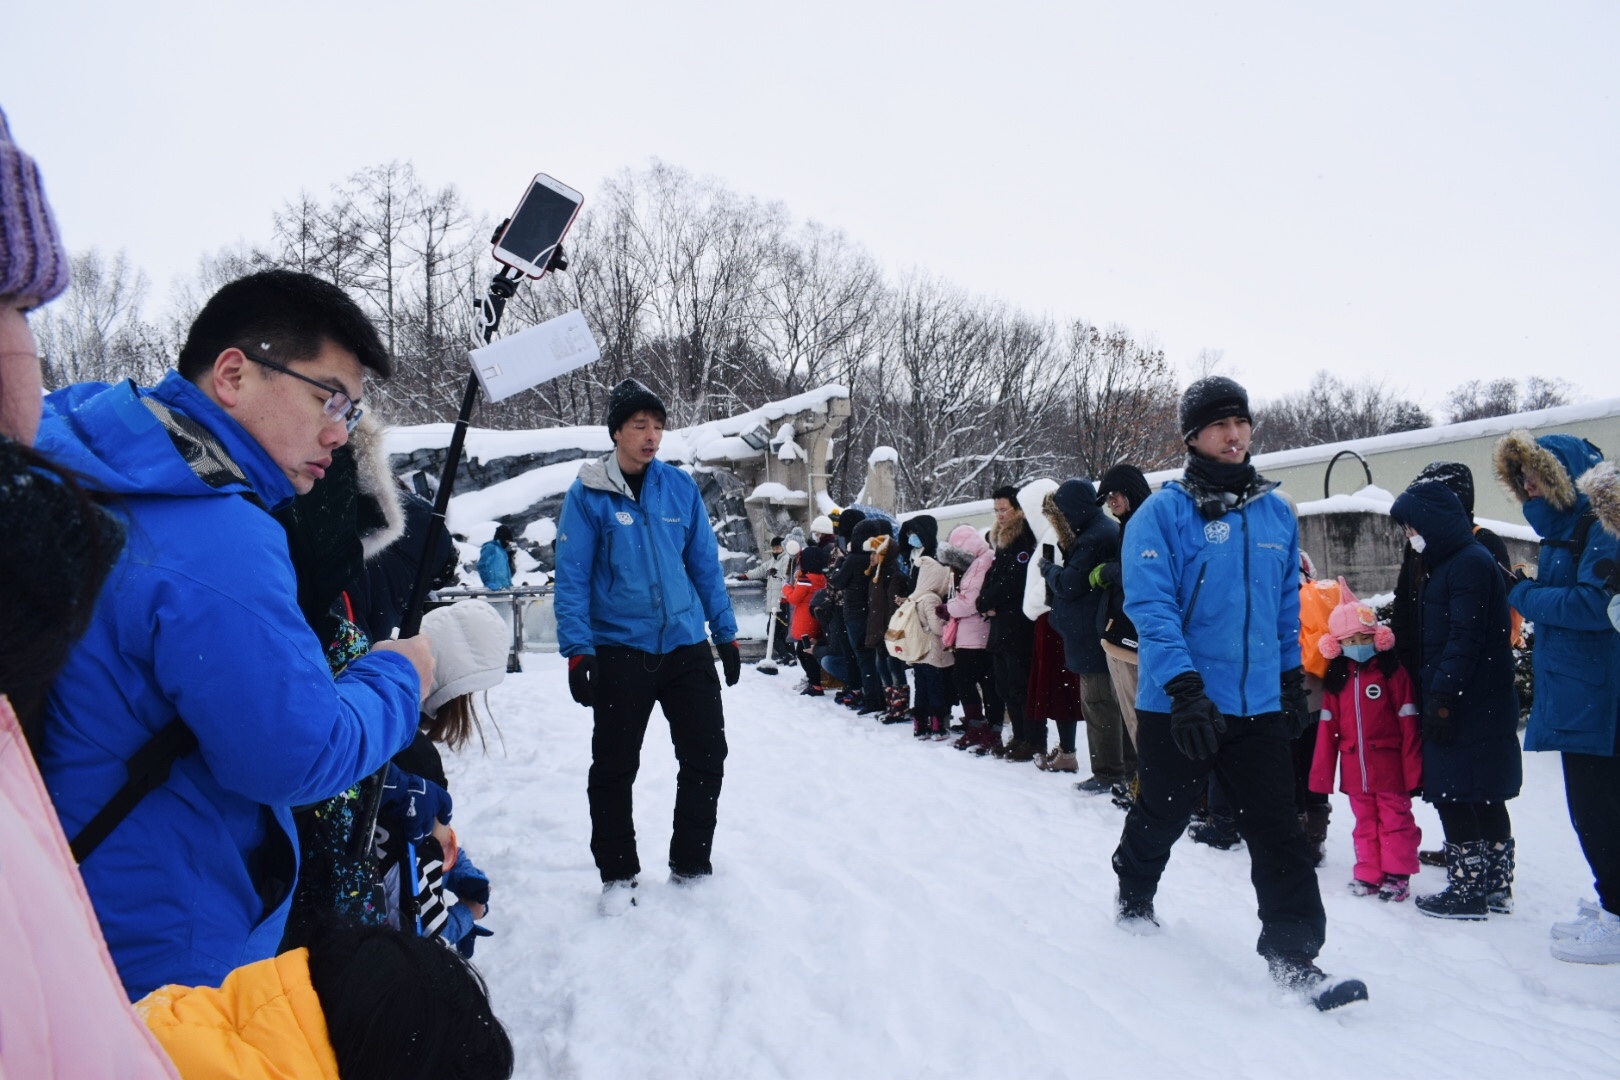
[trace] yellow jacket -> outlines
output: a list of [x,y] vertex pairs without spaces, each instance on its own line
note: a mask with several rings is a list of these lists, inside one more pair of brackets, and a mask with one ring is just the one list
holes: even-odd
[[174,1062],[184,1080],[235,1078],[252,1080],[340,1080],[320,1002],[310,980],[307,949],[299,949],[233,970],[219,988],[170,985],[153,991],[134,1006]]

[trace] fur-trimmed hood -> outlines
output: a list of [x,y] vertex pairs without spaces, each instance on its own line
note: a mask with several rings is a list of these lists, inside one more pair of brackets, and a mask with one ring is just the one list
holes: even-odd
[[1073,477],[1054,490],[1047,493],[1042,502],[1043,515],[1055,531],[1059,549],[1066,552],[1072,548],[1078,534],[1084,531],[1102,512],[1097,503],[1096,490],[1088,480]]
[[401,494],[390,468],[384,440],[384,427],[369,412],[363,415],[346,446],[354,453],[359,503],[357,514],[364,560],[369,561],[399,539],[406,530]]
[[1592,467],[1578,481],[1577,488],[1589,501],[1590,505],[1602,527],[1613,535],[1620,536],[1620,469],[1613,461],[1603,461]]
[[1575,510],[1582,499],[1574,483],[1602,459],[1601,452],[1586,440],[1564,434],[1552,434],[1534,438],[1528,430],[1518,429],[1505,436],[1498,442],[1493,455],[1493,462],[1498,479],[1518,503],[1523,504],[1530,500],[1523,485],[1525,475],[1533,476],[1549,506],[1560,513]]
[[990,539],[993,547],[997,550],[1004,550],[1015,546],[1026,532],[1033,536],[1024,509],[1020,507],[1015,507],[1012,514],[1003,522],[998,522],[992,527]]
[[955,571],[959,574],[965,572],[973,562],[974,556],[968,552],[947,542],[940,544],[934,557],[938,562]]

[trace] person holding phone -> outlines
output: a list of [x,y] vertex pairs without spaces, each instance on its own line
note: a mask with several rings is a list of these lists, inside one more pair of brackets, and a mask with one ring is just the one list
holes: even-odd
[[727,749],[720,686],[704,626],[712,635],[729,686],[737,684],[741,664],[736,623],[719,560],[718,546],[697,484],[686,472],[657,460],[668,410],[660,398],[636,379],[626,379],[612,389],[606,422],[615,450],[602,459],[585,462],[564,500],[556,544],[555,602],[560,651],[568,662],[570,692],[577,703],[593,709],[592,761],[588,781],[593,853],[603,884],[599,912],[619,916],[634,906],[639,864],[631,797],[643,739],[654,704],[663,708],[680,765],[668,864],[673,884],[688,884],[712,873],[711,850]]

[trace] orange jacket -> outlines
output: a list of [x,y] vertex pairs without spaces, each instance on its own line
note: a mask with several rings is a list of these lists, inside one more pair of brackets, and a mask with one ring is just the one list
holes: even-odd
[[239,1078],[246,1080],[339,1080],[338,1065],[329,1040],[324,1015],[309,974],[307,949],[299,949],[232,970],[220,988],[164,986],[137,1002],[135,1007],[177,1066],[183,1080]]

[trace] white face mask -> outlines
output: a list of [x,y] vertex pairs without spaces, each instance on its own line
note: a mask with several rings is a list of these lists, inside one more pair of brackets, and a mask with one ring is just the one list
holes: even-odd
[[1426,546],[1426,542],[1422,536],[1418,534],[1414,534],[1408,538],[1408,542],[1414,551],[1421,554],[1424,550]]

